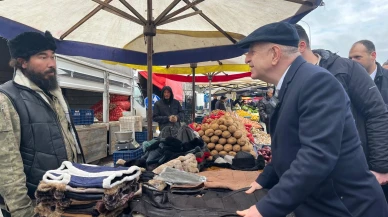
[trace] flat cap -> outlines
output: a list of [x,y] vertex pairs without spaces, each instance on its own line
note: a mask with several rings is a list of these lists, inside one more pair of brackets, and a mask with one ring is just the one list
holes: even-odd
[[36,32],[25,32],[8,41],[8,45],[10,52],[12,58],[27,58],[40,52],[46,50],[51,50],[55,51],[56,47],[55,40],[49,31],[47,31],[43,34]]
[[277,22],[275,23],[271,23],[263,26],[257,29],[250,34],[248,36],[237,43],[238,47],[245,49],[249,48],[251,44],[258,42],[268,42],[287,46],[298,47],[299,41],[299,37],[294,25],[284,22]]

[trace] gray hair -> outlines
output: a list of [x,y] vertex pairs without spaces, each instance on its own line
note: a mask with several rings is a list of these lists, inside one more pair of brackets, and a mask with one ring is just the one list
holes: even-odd
[[299,52],[297,47],[289,46],[279,45],[279,46],[281,49],[282,53],[286,56],[290,56]]
[[382,66],[388,65],[388,60],[382,64],[384,65]]
[[274,90],[273,88],[269,88],[268,87],[267,92],[272,92],[273,94]]

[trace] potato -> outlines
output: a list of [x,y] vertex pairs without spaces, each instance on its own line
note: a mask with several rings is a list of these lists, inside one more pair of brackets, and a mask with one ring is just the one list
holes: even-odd
[[213,136],[214,134],[214,130],[212,129],[208,129],[205,131],[205,135],[209,137]]
[[227,126],[223,125],[219,125],[219,129],[223,131],[226,131],[228,129]]
[[228,138],[232,136],[231,135],[229,131],[224,131],[222,134],[223,139],[224,138]]
[[235,139],[237,138],[231,137],[227,139],[227,143],[232,145],[236,144],[237,140]]
[[209,127],[214,130],[214,131],[218,129],[219,127],[220,126],[216,123],[213,124]]
[[202,139],[205,143],[209,143],[210,142],[210,138],[208,136],[204,135],[203,137],[202,135]]
[[216,130],[215,130],[214,134],[218,136],[220,136],[222,134],[222,130],[218,130],[220,129]]
[[217,150],[213,150],[210,152],[211,156],[217,155],[218,153],[218,151]]
[[228,155],[232,156],[236,156],[237,153],[233,151],[229,151],[231,152],[228,152]]
[[225,151],[221,151],[220,150],[219,155],[223,156],[227,155],[227,152]]
[[246,142],[246,138],[239,138],[237,141],[237,142],[240,146],[244,146]]
[[207,148],[211,150],[215,148],[215,143],[208,143],[207,146]]
[[211,142],[213,143],[217,143],[219,139],[219,137],[217,136],[212,136],[210,139]]
[[233,135],[236,139],[240,139],[243,135],[242,131],[240,130],[236,130],[233,134]]
[[237,129],[236,126],[232,125],[228,127],[228,131],[232,134],[235,132],[236,132]]
[[206,124],[204,124],[201,126],[201,130],[203,130],[205,132],[208,128],[209,130],[209,126],[206,122]]
[[233,120],[229,120],[225,121],[224,125],[228,127],[233,125]]
[[225,145],[224,146],[224,151],[228,152],[233,150],[231,149],[233,148],[231,144],[227,144]]
[[251,149],[248,145],[244,145],[243,147],[242,145],[242,151],[249,152],[251,151]]
[[218,151],[222,151],[224,148],[224,146],[219,144],[218,143],[215,147],[216,150]]
[[224,138],[220,138],[218,141],[219,144],[223,145],[227,143],[227,139]]
[[234,153],[235,152],[239,152],[241,149],[240,145],[236,144],[238,145],[234,145],[233,148]]
[[250,154],[253,155],[255,157],[256,157],[256,153],[252,150],[251,149]]
[[224,118],[221,118],[217,120],[217,124],[219,125],[223,125],[225,120]]
[[204,131],[203,130],[199,130],[198,132],[199,136],[203,137],[202,136],[204,135]]

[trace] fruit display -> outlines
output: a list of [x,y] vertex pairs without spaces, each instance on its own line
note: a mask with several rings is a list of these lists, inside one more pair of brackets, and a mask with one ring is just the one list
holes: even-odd
[[265,132],[258,129],[252,129],[251,132],[252,133],[256,144],[267,144],[265,145],[271,144],[271,139],[270,135]]
[[272,155],[270,147],[266,146],[267,147],[264,147],[258,150],[258,155],[262,155],[266,163],[267,163],[271,162],[272,156]]
[[210,151],[212,156],[219,154],[220,156],[230,155],[234,156],[240,151],[250,152],[253,156],[257,154],[253,151],[253,146],[249,141],[255,140],[249,130],[253,127],[250,125],[247,126],[243,123],[232,113],[227,112],[213,111],[211,115],[208,116],[203,124],[199,124],[193,123],[188,126],[194,129],[200,135]]
[[245,125],[249,125],[254,128],[257,129],[262,129],[262,127],[257,121],[253,121],[249,119],[239,116],[237,117],[238,121],[239,121]]
[[242,110],[247,111],[250,113],[258,113],[258,108],[253,106],[247,105],[243,105],[241,108]]

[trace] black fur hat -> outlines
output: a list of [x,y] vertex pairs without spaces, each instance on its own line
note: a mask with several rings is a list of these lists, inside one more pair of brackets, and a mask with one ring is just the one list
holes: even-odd
[[51,50],[55,51],[57,47],[56,46],[55,41],[53,37],[49,31],[46,31],[44,35],[36,32],[25,32],[17,36],[13,39],[8,41],[8,45],[10,52],[12,58],[22,58],[27,59],[33,55],[45,50]]

